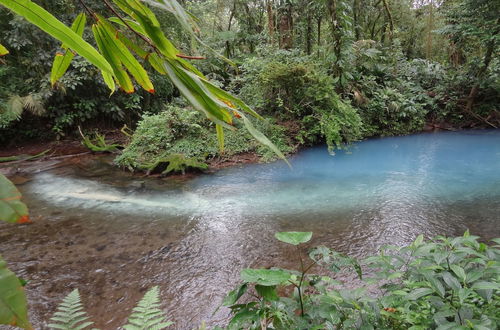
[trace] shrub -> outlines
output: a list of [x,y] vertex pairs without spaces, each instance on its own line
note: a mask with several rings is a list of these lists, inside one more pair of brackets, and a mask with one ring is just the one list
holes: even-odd
[[[133,135],[131,142],[115,160],[117,164],[132,170],[151,170],[151,166],[173,154],[179,154],[197,161],[204,161],[211,157],[221,156],[219,149],[214,125],[205,119],[197,112],[188,108],[182,108],[175,106],[167,106],[163,112],[153,115],[144,115]],[[244,152],[254,151],[261,156],[264,161],[272,160],[275,156],[273,152],[260,144],[245,130],[230,131],[226,130],[224,156],[230,156]],[[287,153],[293,151],[285,136],[285,128],[275,125],[272,120],[258,120],[254,122],[256,128],[266,135],[282,152]]]
[[300,127],[299,133],[296,138],[300,144],[311,144],[325,141],[330,148],[340,147],[345,143],[349,143],[361,138],[361,120],[355,109],[335,92],[335,79],[322,69],[320,65],[309,57],[299,55],[295,52],[278,51],[270,57],[264,54],[260,57],[248,58],[242,65],[243,76],[233,81],[233,89],[239,90],[240,97],[263,113],[269,114],[283,121],[291,120],[299,123]]
[[[359,262],[355,259],[323,247],[312,249],[309,254],[311,261],[308,265],[301,255],[301,249],[297,247],[301,267],[300,272],[276,268],[268,269],[245,269],[240,273],[243,283],[227,295],[222,304],[231,307],[232,317],[228,328],[262,329],[267,327],[275,329],[424,329],[432,328],[445,329],[496,329],[499,321],[500,293],[499,273],[500,269],[500,239],[492,240],[496,245],[490,247],[478,241],[478,237],[466,232],[463,237],[449,238],[439,236],[427,242],[420,236],[408,247],[387,246],[376,256],[369,257]],[[319,274],[309,273],[313,266],[320,266],[334,273],[352,271],[366,283],[356,288],[345,289],[344,283],[325,275],[325,271]],[[276,234],[276,239],[295,246],[310,240],[312,233],[287,232]],[[370,295],[366,290],[374,285],[379,289],[378,294]],[[242,296],[250,292],[243,302]],[[366,269],[366,276],[361,272]]]

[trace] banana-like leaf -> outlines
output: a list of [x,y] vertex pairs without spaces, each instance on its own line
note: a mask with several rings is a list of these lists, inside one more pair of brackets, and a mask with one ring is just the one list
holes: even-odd
[[[93,24],[92,29],[97,44],[104,57],[108,60],[113,69],[114,75],[120,87],[127,93],[134,93],[134,87],[130,78],[126,71],[123,68],[120,59],[117,55],[113,50],[111,42],[107,39],[107,35],[105,31],[102,31],[102,27],[99,25]],[[105,79],[107,78],[103,76]]]
[[[61,47],[65,50],[65,54],[57,53],[54,59],[51,72],[50,80],[52,86],[64,75],[68,68],[74,56],[73,51],[69,50],[66,44],[63,44]],[[71,29],[81,37],[83,33],[86,21],[86,17],[84,13],[80,13],[76,18],[71,27]]]
[[97,15],[98,19],[98,26],[100,26],[101,30],[104,35],[105,41],[108,41],[107,45],[111,47],[111,51],[115,53],[119,60],[142,87],[150,93],[154,93],[154,87],[150,80],[146,71],[133,55],[130,52],[127,48],[119,39],[115,37],[119,32],[101,16]]
[[4,261],[0,255],[0,324],[4,324],[18,327],[26,329],[33,329],[28,319],[27,310],[27,302],[23,286],[20,281],[15,275],[15,274],[8,269],[5,261]]
[[11,10],[15,13],[24,17],[24,18],[64,44],[86,59],[101,70],[109,73],[113,73],[111,66],[101,54],[73,31],[40,6],[29,0],[0,0],[0,4]]
[[224,134],[223,127],[219,125],[216,124],[216,129],[217,137],[219,145],[219,150],[221,154],[224,153]]
[[3,56],[9,54],[9,52],[1,43],[0,45],[0,56]]
[[28,210],[25,204],[21,202],[22,195],[17,189],[12,182],[11,182],[4,176],[0,173],[0,221],[3,221],[13,223],[24,223],[29,222]]

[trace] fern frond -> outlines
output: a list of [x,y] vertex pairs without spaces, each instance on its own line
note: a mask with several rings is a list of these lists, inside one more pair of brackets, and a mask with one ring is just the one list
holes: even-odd
[[24,104],[23,97],[22,97],[18,95],[12,95],[8,100],[6,106],[4,110],[4,114],[7,115],[14,117],[19,118],[22,113],[24,109]]
[[133,310],[133,311],[128,320],[128,324],[124,326],[124,330],[159,330],[164,329],[174,323],[172,321],[167,321],[165,316],[160,307],[160,302],[159,287],[155,286],[148,290],[144,296]]
[[81,302],[80,295],[78,289],[75,289],[63,299],[63,302],[58,306],[58,310],[50,320],[55,323],[48,324],[51,329],[72,330],[82,330],[90,326],[93,322],[88,321],[87,322],[88,318]]
[[28,95],[22,98],[24,102],[24,108],[33,114],[39,116],[45,113],[46,111],[44,107],[43,102],[40,95],[38,94],[28,94]]

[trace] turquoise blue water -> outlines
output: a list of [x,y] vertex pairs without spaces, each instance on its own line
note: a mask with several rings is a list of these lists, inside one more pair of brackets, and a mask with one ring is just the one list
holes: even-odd
[[48,173],[39,175],[31,187],[32,192],[52,203],[88,208],[113,208],[126,212],[148,212],[169,215],[201,215],[209,213],[233,212],[252,215],[329,213],[344,210],[364,208],[391,208],[437,207],[441,204],[472,201],[476,199],[486,199],[500,196],[500,131],[470,131],[457,133],[429,133],[410,136],[374,139],[357,143],[346,150],[330,155],[323,146],[307,149],[290,159],[292,169],[282,162],[250,165],[224,170],[214,174],[201,176],[182,185],[168,186],[162,191],[139,189],[116,188],[99,180],[72,176],[66,177]]

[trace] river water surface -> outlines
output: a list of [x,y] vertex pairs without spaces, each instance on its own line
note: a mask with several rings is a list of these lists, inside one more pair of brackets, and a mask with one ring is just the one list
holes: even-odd
[[119,171],[101,160],[96,159],[34,174],[20,188],[35,220],[33,224],[14,226],[0,225],[0,252],[14,271],[28,281],[27,289],[32,321],[37,329],[45,328],[59,301],[74,288],[78,288],[90,314],[100,329],[115,329],[124,323],[133,306],[149,287],[159,285],[162,291],[163,307],[178,329],[196,328],[204,321],[209,325],[224,324],[229,312],[224,308],[213,314],[226,292],[238,283],[240,269],[247,267],[297,267],[295,251],[272,238],[276,231],[312,231],[314,236],[308,247],[323,244],[354,256],[373,254],[384,244],[406,245],[422,232],[428,237],[439,235],[461,235],[466,229],[487,239],[500,236],[500,130],[417,134],[412,136],[373,139],[357,143],[348,150],[330,156],[325,147],[309,148],[290,158],[292,169],[282,162],[235,167],[183,180],[143,178]]

